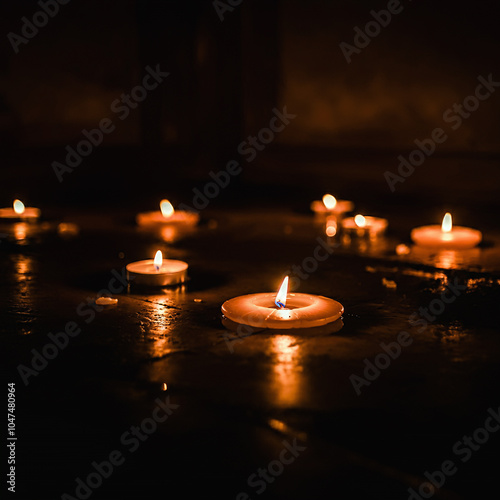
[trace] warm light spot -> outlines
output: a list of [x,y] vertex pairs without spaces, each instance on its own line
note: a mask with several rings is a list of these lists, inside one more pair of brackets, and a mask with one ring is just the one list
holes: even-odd
[[335,207],[337,203],[337,201],[335,197],[333,195],[329,194],[325,194],[323,197],[323,203],[328,210],[333,210]]
[[163,383],[162,389],[163,391],[167,391],[167,387],[168,388],[166,383]]
[[280,308],[285,308],[286,304],[288,290],[288,286],[289,278],[287,275],[284,279],[278,292],[275,300],[275,304]]
[[169,218],[173,215],[175,211],[173,205],[167,200],[165,199],[160,202],[160,209],[162,214],[164,218]]
[[24,203],[17,199],[13,202],[13,208],[16,214],[23,214],[25,210],[25,208]]
[[326,235],[330,237],[331,237],[335,236],[337,232],[337,228],[336,224],[328,224],[326,228]]
[[284,422],[276,419],[269,419],[267,422],[270,427],[275,430],[284,434],[293,435],[297,436],[300,440],[306,441],[308,438],[307,434],[296,430],[291,427]]
[[73,223],[64,223],[64,222],[59,224],[57,230],[58,230],[58,234],[62,236],[74,236],[78,235],[79,231],[79,226]]
[[[278,407],[282,406],[287,408],[299,406],[307,391],[308,382],[303,371],[301,351],[300,343],[295,336],[278,334],[270,337],[270,350],[273,355],[272,360],[273,369],[269,387],[268,385],[269,396]],[[281,424],[277,424],[277,431]]]
[[161,250],[158,250],[155,255],[154,260],[154,264],[157,272],[158,271],[159,271],[161,267],[163,262],[163,258]]
[[389,289],[397,289],[397,284],[395,281],[387,279],[384,276],[382,279],[382,285]]
[[364,228],[366,225],[366,218],[363,216],[359,214],[354,217],[354,221],[356,225],[360,228]]
[[441,228],[442,230],[442,232],[448,233],[452,231],[452,217],[450,213],[446,213],[444,216]]
[[[436,254],[435,259],[435,265],[441,268],[446,269],[452,269],[456,268],[461,264],[463,264],[463,252],[459,252],[452,250],[442,250]],[[449,236],[447,233],[445,236]]]
[[161,229],[160,233],[163,240],[168,243],[172,243],[175,241],[179,234],[179,229],[174,225],[166,224]]
[[104,297],[104,296],[96,299],[95,303],[98,305],[108,306],[109,305],[115,305],[118,303],[118,299],[110,297]]
[[287,431],[288,427],[285,423],[279,420],[273,419],[269,419],[268,422],[269,426],[275,430],[284,433]]
[[26,223],[22,222],[20,222],[14,225],[14,236],[17,241],[22,241],[26,239],[27,235],[27,231],[28,227]]
[[410,252],[411,251],[409,247],[405,244],[398,244],[395,250],[397,255],[408,255]]

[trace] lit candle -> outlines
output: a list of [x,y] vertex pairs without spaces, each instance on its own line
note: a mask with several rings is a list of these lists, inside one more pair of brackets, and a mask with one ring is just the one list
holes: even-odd
[[22,201],[16,199],[13,203],[13,208],[4,208],[0,209],[0,218],[9,219],[25,220],[36,221],[40,217],[41,213],[38,208],[30,207],[25,207]]
[[460,226],[453,226],[451,213],[446,213],[443,219],[441,226],[437,225],[431,225],[414,228],[411,233],[411,237],[415,244],[420,246],[435,247],[451,249],[463,249],[472,248],[478,245],[482,239],[482,233],[476,229]]
[[182,261],[176,260],[163,260],[162,251],[158,250],[154,259],[139,261],[131,263],[126,266],[127,274],[127,280],[139,285],[164,287],[164,286],[180,284],[186,281],[187,277],[188,264]]
[[365,235],[374,236],[378,236],[384,233],[388,225],[387,219],[369,216],[364,216],[359,214],[354,217],[350,217],[343,220],[342,223],[343,230],[347,233],[354,233],[361,236]]
[[167,200],[165,199],[160,202],[160,210],[141,213],[137,214],[136,219],[137,224],[141,226],[153,226],[176,225],[193,226],[197,224],[199,220],[199,215],[193,212],[182,211],[180,210],[175,210],[172,204]]
[[325,194],[322,200],[316,200],[312,202],[310,207],[312,211],[316,214],[331,215],[331,214],[340,215],[344,213],[352,211],[354,208],[353,202],[346,200],[337,200],[333,195],[329,194]]
[[340,303],[327,297],[300,293],[288,293],[288,277],[286,277],[277,293],[260,293],[241,296],[231,299],[223,303],[221,310],[224,317],[236,323],[254,327],[284,330],[285,329],[301,329],[318,327],[331,323],[339,319],[343,313],[344,309]]

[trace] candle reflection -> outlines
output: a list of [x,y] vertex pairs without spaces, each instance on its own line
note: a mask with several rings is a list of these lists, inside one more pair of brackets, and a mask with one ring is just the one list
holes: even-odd
[[19,222],[19,223],[14,224],[14,236],[16,241],[21,242],[25,241],[27,236],[27,231],[28,227],[27,223],[23,222]]
[[333,238],[337,233],[337,218],[334,216],[329,216],[326,221],[326,227],[325,232],[328,237]]
[[18,324],[23,335],[27,335],[31,333],[31,328],[35,315],[34,315],[32,298],[33,292],[33,271],[34,263],[31,257],[24,255],[12,255],[14,267],[14,277],[17,285],[12,310],[16,315]]
[[161,229],[161,237],[164,241],[168,243],[172,243],[176,241],[178,239],[179,235],[179,230],[176,228],[172,226],[166,226]]
[[156,235],[156,237],[166,243],[174,243],[192,234],[196,231],[196,227],[186,227],[178,225],[157,225],[159,226],[147,227],[141,227],[137,230],[145,234],[150,234],[152,233]]
[[154,358],[161,358],[177,350],[178,346],[175,345],[172,334],[178,317],[178,309],[171,306],[173,303],[172,297],[182,295],[181,286],[177,291],[170,290],[166,291],[168,296],[158,296],[151,300],[147,300],[148,305],[147,312],[141,322],[141,328],[148,355]]
[[276,335],[270,338],[271,346],[270,346],[274,362],[273,367],[271,389],[271,400],[281,406],[294,406],[299,404],[299,400],[303,395],[304,380],[303,369],[301,362],[300,346],[296,342],[296,338],[288,335]]
[[415,246],[413,246],[409,256],[412,260],[443,269],[460,269],[475,266],[479,266],[481,263],[481,250],[478,248],[463,250],[438,250],[430,248]]
[[367,237],[352,237],[349,234],[343,233],[341,238],[342,246],[359,254],[371,256],[379,256],[387,252],[389,246],[389,242],[386,238],[370,235]]

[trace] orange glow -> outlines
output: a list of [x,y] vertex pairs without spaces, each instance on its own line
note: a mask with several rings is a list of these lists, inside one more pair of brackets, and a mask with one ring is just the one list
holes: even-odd
[[161,267],[163,262],[163,258],[161,250],[158,250],[155,255],[154,260],[154,264],[158,272]]
[[399,244],[398,246],[397,244],[396,251],[395,249],[397,255],[408,255],[411,251],[410,249],[407,245],[403,244]]
[[164,218],[169,218],[173,215],[175,211],[173,205],[167,200],[165,199],[160,202],[160,209],[162,214]]
[[447,233],[451,232],[452,230],[452,217],[450,213],[446,213],[443,218],[442,227],[441,225],[442,232]]
[[23,214],[25,210],[25,208],[24,203],[17,199],[13,202],[13,208],[15,213],[21,215],[19,214]]
[[326,234],[327,236],[332,237],[336,235],[337,231],[337,226],[336,222],[328,222],[326,228]]
[[328,210],[333,210],[335,207],[337,203],[337,201],[335,197],[333,195],[329,194],[325,194],[323,197],[323,203]]
[[22,222],[20,222],[14,225],[14,236],[17,241],[22,241],[26,239],[27,235],[27,231],[28,227],[26,223]]
[[[293,407],[300,404],[299,403],[307,391],[304,390],[307,383],[304,377],[303,368],[301,360],[300,345],[294,336],[284,335],[276,335],[269,338],[271,343],[270,348],[273,355],[273,371],[269,388],[269,396],[275,405],[286,407]],[[278,424],[277,429],[281,426]]]
[[168,386],[167,385],[166,383],[163,383],[162,389],[163,391],[167,391]]
[[364,228],[366,225],[366,221],[365,217],[359,214],[354,217],[354,221],[356,225],[360,228]]
[[286,276],[283,281],[279,290],[276,297],[275,302],[278,307],[283,308],[286,306],[287,295],[288,291],[288,286],[289,278],[290,277]]

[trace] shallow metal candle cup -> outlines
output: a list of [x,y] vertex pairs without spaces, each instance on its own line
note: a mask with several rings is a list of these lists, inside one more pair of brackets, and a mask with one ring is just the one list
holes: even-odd
[[348,212],[352,211],[354,208],[354,203],[348,200],[338,200],[331,195],[326,194],[322,200],[316,200],[311,203],[310,208],[316,215],[341,215]]
[[164,260],[159,268],[155,265],[153,259],[148,259],[131,263],[126,266],[127,274],[127,280],[135,285],[160,287],[177,285],[183,283],[187,280],[187,276],[188,264],[182,261],[174,260]]
[[450,213],[446,213],[441,226],[437,225],[431,225],[414,228],[411,233],[411,239],[419,246],[452,249],[468,249],[473,248],[481,242],[483,234],[479,231],[471,228],[460,226],[454,226],[452,223],[452,217]]
[[13,203],[13,207],[3,208],[0,209],[0,219],[9,219],[15,221],[36,221],[41,216],[41,212],[38,208],[30,207],[25,207],[23,203],[19,200],[15,200]]
[[221,309],[224,317],[236,323],[259,328],[280,329],[300,329],[317,327],[339,320],[344,310],[342,304],[330,298],[314,295],[298,293],[288,293],[285,308],[279,308],[275,305],[276,293],[259,293],[237,297],[224,302]]
[[162,200],[160,204],[160,210],[140,213],[136,217],[136,221],[139,226],[146,227],[177,226],[195,226],[199,221],[199,214],[192,212],[174,210],[172,204],[167,200]]
[[354,217],[348,217],[342,221],[342,228],[345,234],[351,235],[375,237],[380,236],[385,233],[388,225],[387,219],[369,216],[362,216],[358,214]]

